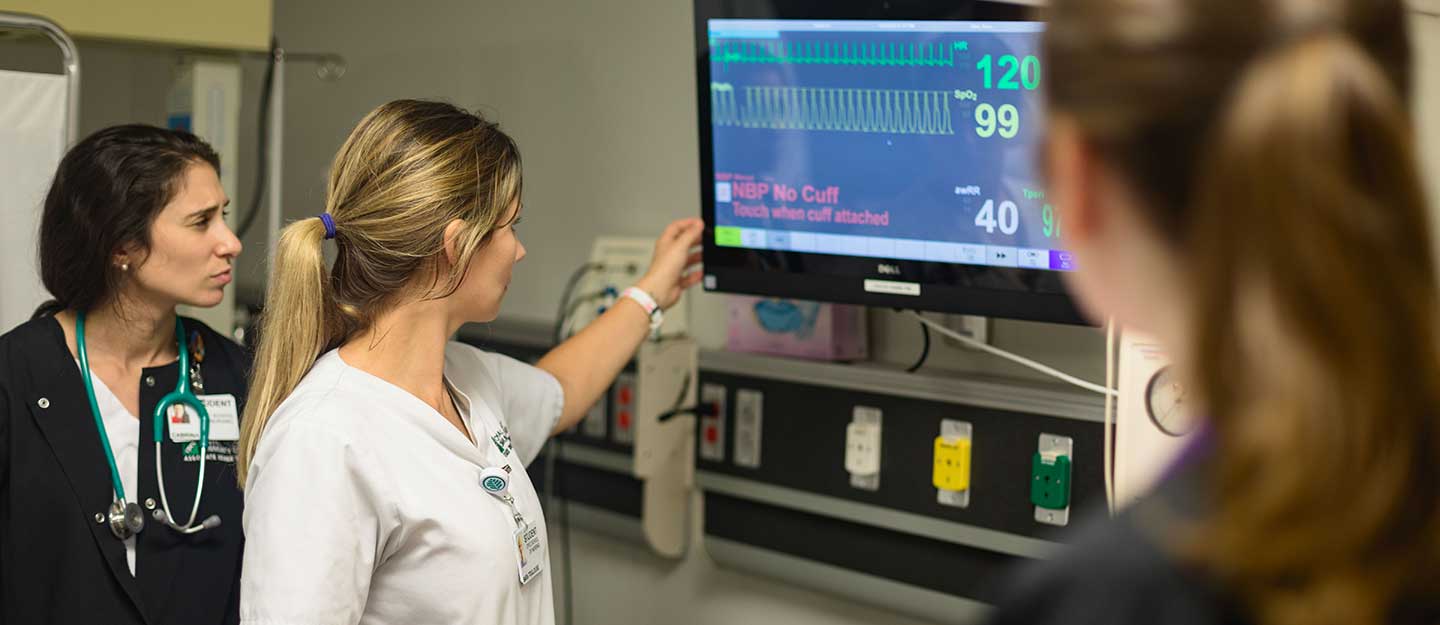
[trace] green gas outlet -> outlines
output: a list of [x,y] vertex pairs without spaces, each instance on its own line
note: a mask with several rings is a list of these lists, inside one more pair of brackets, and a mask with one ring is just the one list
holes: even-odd
[[1030,484],[1030,499],[1034,507],[1034,518],[1036,522],[1049,525],[1063,526],[1068,525],[1070,513],[1074,449],[1074,442],[1072,438],[1055,434],[1041,433],[1038,438],[1036,451],[1032,457],[1032,466]]
[[1052,510],[1063,510],[1069,507],[1070,498],[1071,462],[1068,456],[1058,456],[1052,459],[1045,458],[1043,454],[1037,452],[1033,455],[1032,462],[1031,501],[1036,507]]

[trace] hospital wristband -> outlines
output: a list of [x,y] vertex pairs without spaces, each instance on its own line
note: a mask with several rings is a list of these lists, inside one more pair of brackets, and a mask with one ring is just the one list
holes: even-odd
[[620,293],[620,298],[630,298],[641,306],[649,317],[649,327],[652,335],[658,332],[663,323],[663,312],[654,298],[647,292],[637,287],[631,286]]

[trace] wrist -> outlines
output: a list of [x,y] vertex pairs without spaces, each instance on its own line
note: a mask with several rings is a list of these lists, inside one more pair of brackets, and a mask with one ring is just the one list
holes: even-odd
[[614,306],[620,306],[623,302],[628,307],[639,312],[642,317],[648,319],[650,313],[645,304],[635,298],[625,296],[622,290],[621,295],[617,296]]
[[661,299],[661,295],[664,289],[653,280],[649,279],[648,275],[635,282],[633,287],[642,290],[655,301],[662,311],[666,310],[670,307]]
[[656,333],[663,322],[663,309],[654,298],[652,293],[639,284],[626,289],[621,293],[621,299],[628,299],[641,308],[648,319],[651,333]]

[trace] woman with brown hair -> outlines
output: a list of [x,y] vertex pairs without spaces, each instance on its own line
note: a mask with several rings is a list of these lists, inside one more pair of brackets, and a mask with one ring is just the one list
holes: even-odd
[[[699,219],[676,221],[661,235],[648,273],[609,310],[532,366],[449,340],[463,323],[494,320],[516,264],[527,255],[514,230],[521,216],[521,165],[518,147],[496,124],[444,103],[398,100],[375,109],[352,132],[333,162],[324,214],[285,227],[272,271],[238,463],[247,503],[241,620],[256,624],[450,623],[548,625],[554,622],[543,513],[525,468],[550,435],[573,427],[604,392],[660,318],[700,276],[690,271],[698,262]],[[321,246],[335,240],[334,267],[327,272]]]
[[1270,625],[1440,623],[1440,398],[1436,279],[1430,230],[1407,106],[1410,60],[1401,0],[1152,0],[1054,0],[1044,44],[1048,84],[1050,186],[1080,268],[1070,284],[1094,319],[1106,317],[1161,337],[1206,417],[1204,432],[1152,494],[1111,523],[1089,529],[1069,552],[1030,571],[996,613],[997,623],[1256,623]]
[[[221,162],[211,146],[191,133],[137,124],[102,128],[71,147],[59,164],[44,203],[38,242],[41,278],[53,299],[42,305],[31,320],[0,336],[0,623],[206,625],[238,622],[242,495],[234,480],[235,450],[250,354],[206,323],[177,315],[177,306],[212,307],[221,304],[241,243],[224,221],[228,199],[219,178]],[[172,403],[183,391],[206,409]]]

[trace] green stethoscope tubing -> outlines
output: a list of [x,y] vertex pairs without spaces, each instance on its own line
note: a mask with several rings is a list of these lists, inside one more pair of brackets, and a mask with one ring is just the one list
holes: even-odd
[[[205,406],[191,390],[190,377],[190,353],[182,322],[176,317],[176,337],[179,355],[179,374],[176,388],[157,403],[153,413],[153,438],[155,447],[157,480],[167,524],[182,532],[189,533],[195,520],[203,491],[209,436],[210,417]],[[200,464],[195,496],[190,518],[184,525],[176,525],[168,503],[164,482],[160,451],[164,430],[164,415],[169,408],[177,404],[192,407],[200,418]],[[85,312],[79,312],[76,320],[77,350],[85,390],[111,475],[116,501],[123,505],[126,501],[124,489],[96,398],[89,366],[85,337]]]

